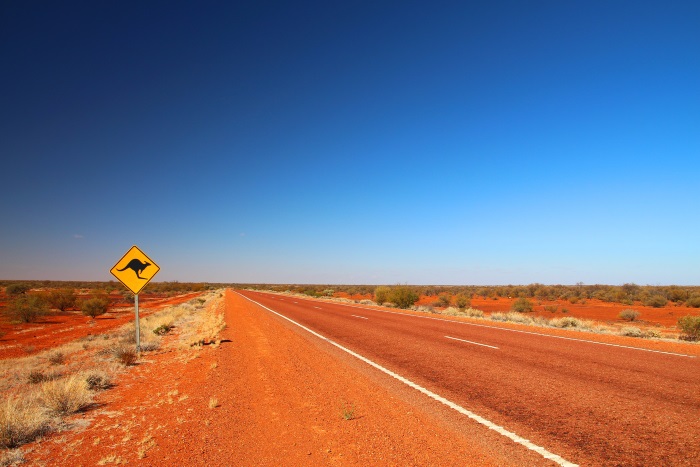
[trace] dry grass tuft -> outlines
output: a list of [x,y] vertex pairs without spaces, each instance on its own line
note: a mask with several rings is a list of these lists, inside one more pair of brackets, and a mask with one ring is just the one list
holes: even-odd
[[127,461],[113,454],[113,455],[108,456],[101,459],[97,462],[97,465],[104,466],[102,465],[113,464],[119,465],[120,464],[125,464],[128,462]]
[[19,449],[14,449],[12,450],[8,450],[0,453],[0,467],[2,467],[14,465],[18,465],[24,463],[24,457],[23,452]]
[[133,347],[125,345],[121,345],[113,349],[113,354],[116,359],[121,363],[126,366],[130,366],[135,364],[137,360],[138,356],[135,349]]
[[6,449],[11,449],[25,443],[30,442],[40,436],[48,430],[50,426],[50,417],[31,399],[14,396],[7,399],[0,406],[0,447]]
[[94,391],[103,390],[108,389],[112,387],[112,383],[111,376],[107,372],[100,370],[89,370],[81,375],[86,384],[87,389]]
[[86,409],[92,402],[92,395],[85,380],[77,375],[73,375],[65,379],[56,380],[43,383],[41,387],[40,394],[41,403],[51,412],[57,415],[66,415]]
[[210,397],[209,401],[208,406],[210,409],[213,409],[219,406],[219,402],[217,398],[213,397]]
[[59,351],[55,351],[55,352],[50,353],[48,357],[48,361],[53,365],[65,364],[65,354]]

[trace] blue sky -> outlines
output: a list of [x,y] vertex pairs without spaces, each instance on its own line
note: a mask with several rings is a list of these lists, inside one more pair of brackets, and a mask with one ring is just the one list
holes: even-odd
[[296,283],[518,284],[523,283],[700,284],[700,183],[700,3],[689,1],[303,2],[3,2],[0,9],[0,151],[2,162],[0,192],[0,279],[110,280],[109,268],[135,243],[162,267],[155,280]]

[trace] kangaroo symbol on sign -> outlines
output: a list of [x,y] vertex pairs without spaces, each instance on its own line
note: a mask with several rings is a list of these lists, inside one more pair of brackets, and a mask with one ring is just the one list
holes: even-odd
[[151,263],[145,262],[145,263],[134,257],[123,269],[117,269],[117,271],[123,271],[127,269],[133,270],[136,274],[137,278],[144,280],[148,280],[140,276],[140,273],[147,267],[151,265]]

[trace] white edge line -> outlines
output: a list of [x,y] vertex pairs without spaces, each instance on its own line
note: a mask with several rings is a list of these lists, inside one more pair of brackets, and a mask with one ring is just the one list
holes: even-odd
[[349,349],[289,318],[237,292],[234,292],[253,303],[286,320],[347,353],[420,392],[477,422],[519,444],[539,454],[543,457],[565,467],[578,467],[578,465],[566,460],[558,455],[554,454],[524,438],[470,411],[447,399],[391,371],[361,355]]
[[454,340],[467,343],[486,347],[499,350],[499,348],[495,346],[485,344],[467,340],[453,337],[449,336],[444,336],[445,338]]

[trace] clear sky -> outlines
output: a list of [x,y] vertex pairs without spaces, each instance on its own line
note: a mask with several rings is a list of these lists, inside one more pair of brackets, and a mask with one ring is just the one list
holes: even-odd
[[236,282],[472,284],[579,283],[700,285],[700,1],[422,1],[278,2],[256,0],[243,2],[5,1],[0,4],[0,279],[110,280],[109,268],[135,243],[162,267],[155,280]]

